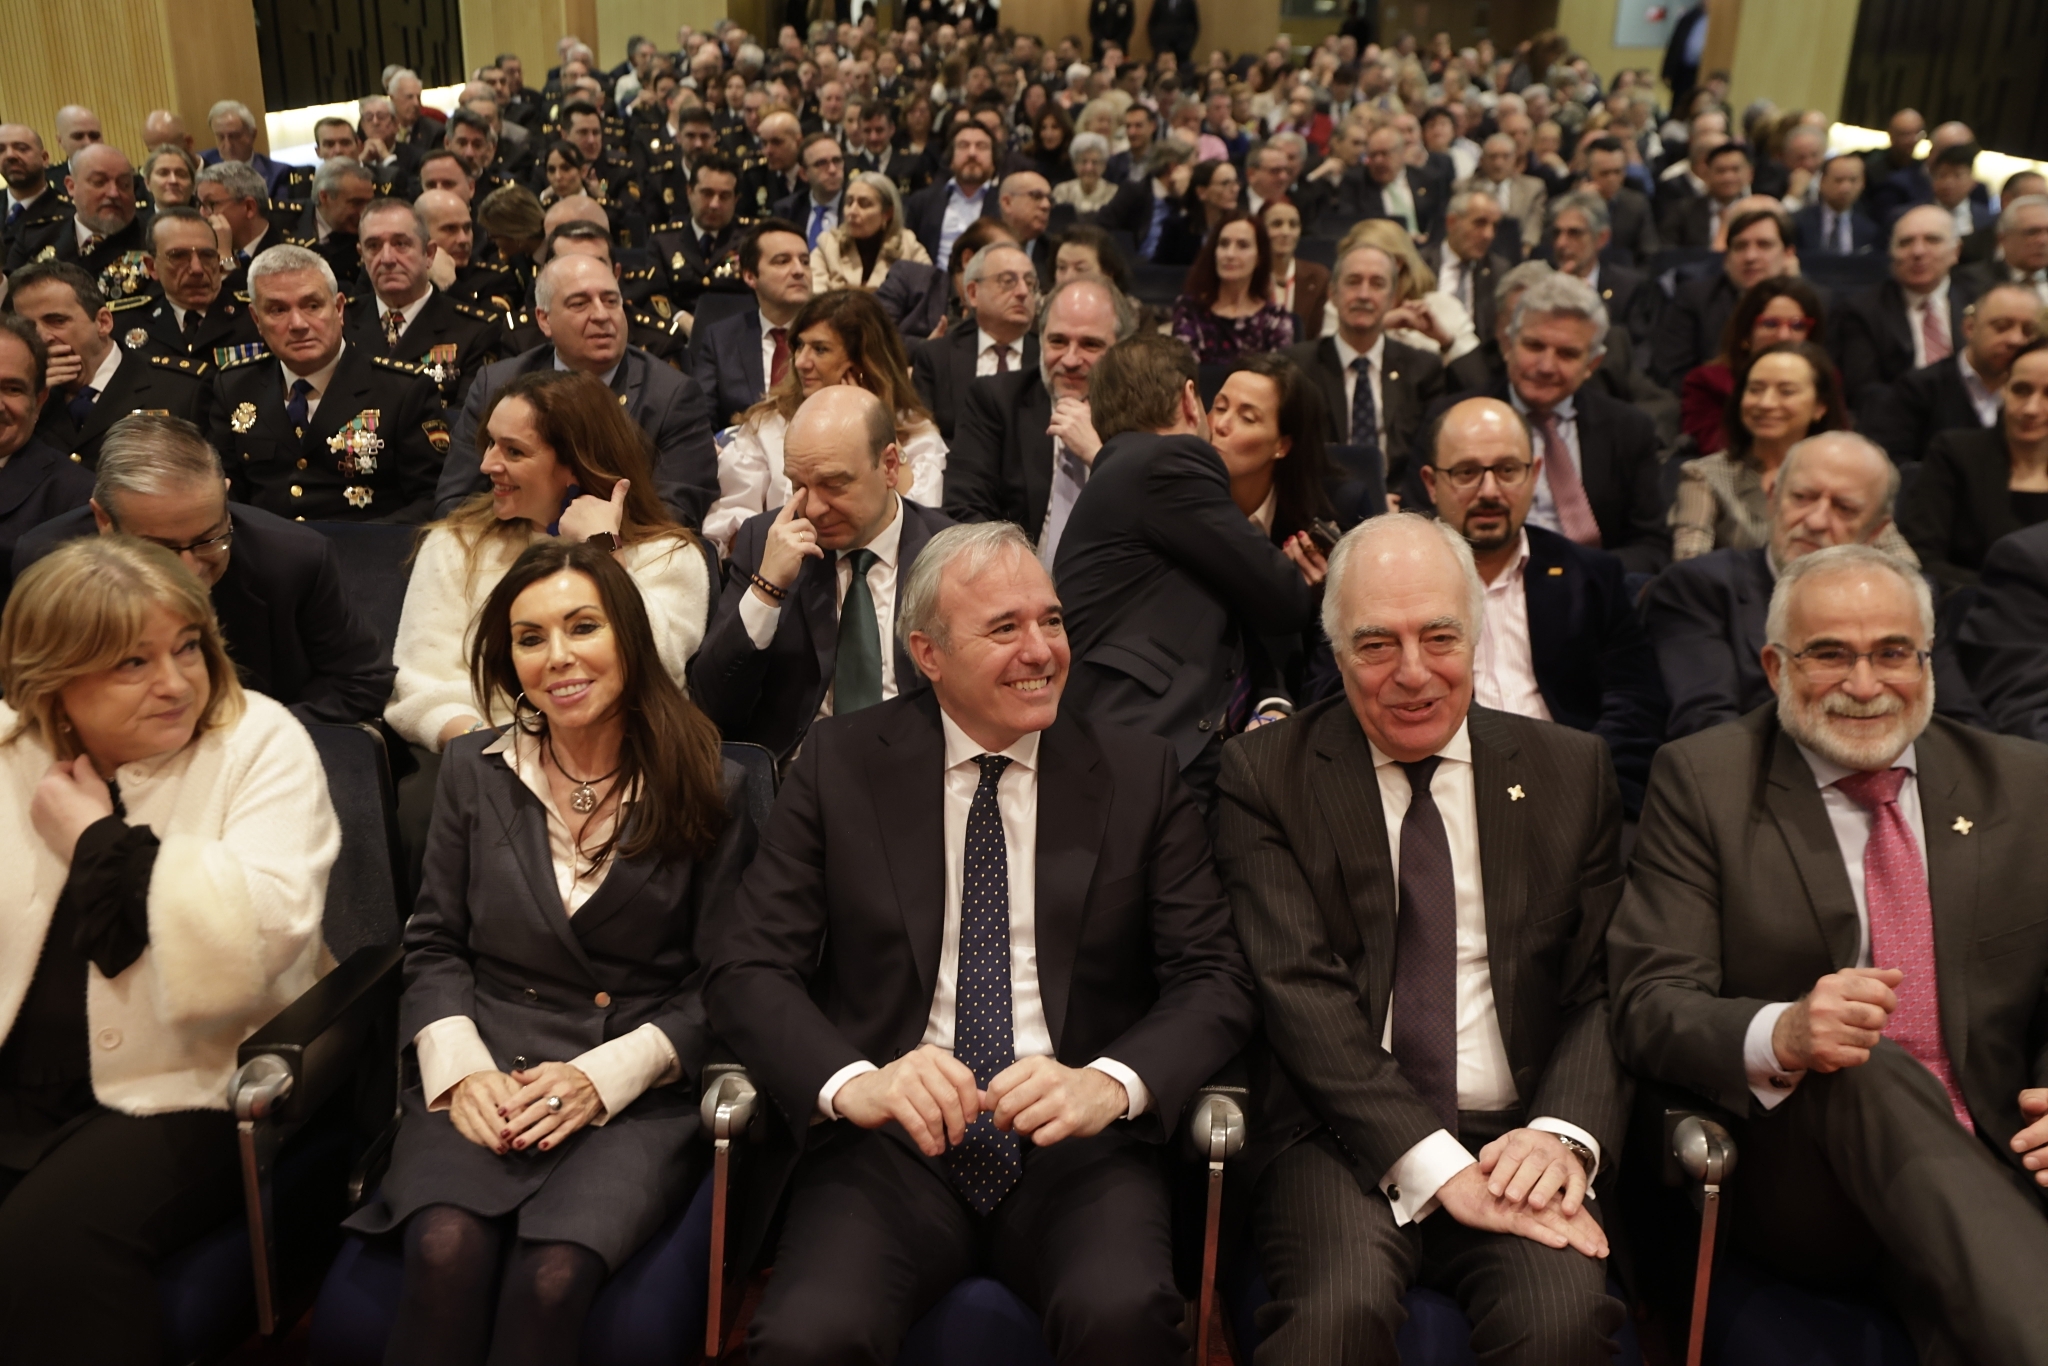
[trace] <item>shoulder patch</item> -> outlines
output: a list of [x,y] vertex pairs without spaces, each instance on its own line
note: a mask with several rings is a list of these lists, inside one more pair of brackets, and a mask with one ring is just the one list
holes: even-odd
[[258,342],[214,348],[214,364],[221,372],[271,358],[265,345]]
[[180,372],[196,379],[205,375],[211,368],[208,362],[184,356],[176,356],[165,353],[157,353],[149,357],[150,363],[155,367]]
[[378,367],[418,377],[423,374],[422,367],[415,363],[401,360],[387,356],[377,355],[370,357],[371,363]]
[[124,297],[106,300],[106,305],[111,311],[118,313],[148,305],[155,305],[158,301],[156,297],[148,294],[135,294]]

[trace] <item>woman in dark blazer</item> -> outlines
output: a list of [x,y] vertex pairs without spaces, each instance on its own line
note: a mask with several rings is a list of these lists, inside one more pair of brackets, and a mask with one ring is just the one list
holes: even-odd
[[1939,434],[1929,446],[1917,477],[1899,503],[1896,522],[1925,568],[1946,591],[1977,584],[1984,556],[1998,538],[2048,519],[2048,337],[2030,342],[2015,358],[2002,391],[2000,425],[1987,429],[1958,429]]
[[502,699],[517,719],[504,732],[480,731],[451,741],[444,760],[418,904],[407,926],[402,1033],[417,1049],[419,1079],[403,1096],[403,1120],[379,1199],[348,1222],[364,1234],[404,1230],[406,1280],[387,1362],[575,1361],[584,1318],[599,1287],[688,1195],[706,1027],[699,986],[710,939],[752,851],[754,833],[738,802],[739,770],[722,765],[717,732],[661,668],[638,587],[600,541],[545,540],[523,551],[479,613],[470,671],[481,704]]

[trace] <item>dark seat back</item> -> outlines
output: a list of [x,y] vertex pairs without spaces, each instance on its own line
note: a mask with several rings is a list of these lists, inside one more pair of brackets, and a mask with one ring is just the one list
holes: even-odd
[[417,529],[409,526],[357,523],[316,522],[311,524],[328,538],[339,559],[343,588],[351,605],[371,627],[381,645],[381,661],[389,664],[410,575]]
[[743,798],[744,805],[757,830],[764,828],[775,802],[777,782],[776,764],[773,754],[764,747],[754,743],[726,741],[721,746],[723,757],[741,767],[745,775]]
[[406,913],[397,832],[395,795],[381,731],[370,725],[315,724],[308,727],[325,770],[330,797],[341,828],[341,849],[329,878],[323,924],[326,943],[337,960],[346,961],[357,949],[395,944],[401,936]]
[[710,290],[699,296],[691,335],[693,339],[709,327],[726,318],[743,313],[756,306],[756,298],[751,291]]
[[1187,272],[1186,266],[1163,265],[1140,261],[1133,265],[1133,290],[1139,301],[1161,308],[1169,308],[1181,291]]
[[1363,446],[1334,444],[1326,447],[1330,463],[1329,492],[1337,509],[1339,525],[1346,529],[1367,518],[1387,512],[1387,492],[1382,459],[1377,451]]

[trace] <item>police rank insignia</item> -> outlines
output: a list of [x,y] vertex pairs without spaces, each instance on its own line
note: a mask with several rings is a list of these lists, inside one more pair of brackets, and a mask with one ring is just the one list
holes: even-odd
[[257,418],[256,406],[251,402],[244,401],[237,406],[231,415],[230,424],[233,431],[239,434],[247,433],[254,425]]
[[[386,443],[375,433],[381,410],[366,408],[328,440],[329,450],[343,457],[337,461],[337,469],[344,474],[373,474],[376,469],[376,458]],[[363,502],[355,501],[356,488],[345,491],[352,506],[361,507],[368,504],[369,490],[362,490]]]
[[128,349],[133,350],[141,349],[148,340],[148,333],[143,327],[136,327],[129,330],[124,337],[124,342]]

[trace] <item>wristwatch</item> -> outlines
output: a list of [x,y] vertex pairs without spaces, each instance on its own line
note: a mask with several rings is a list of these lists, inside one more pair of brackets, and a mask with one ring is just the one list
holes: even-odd
[[1588,1180],[1592,1179],[1596,1164],[1592,1150],[1583,1143],[1571,1137],[1560,1134],[1552,1134],[1577,1160]]
[[619,537],[611,532],[599,532],[586,538],[584,543],[588,545],[596,545],[609,552],[616,552],[620,547]]

